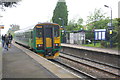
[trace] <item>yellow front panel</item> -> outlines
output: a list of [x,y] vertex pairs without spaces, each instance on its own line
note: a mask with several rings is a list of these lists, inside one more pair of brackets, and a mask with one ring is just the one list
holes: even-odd
[[43,44],[43,39],[41,38],[36,37],[36,46],[37,48],[37,44]]
[[[60,37],[55,37],[54,39],[54,43],[60,43]],[[60,46],[60,45],[59,44],[59,46]]]
[[52,47],[52,39],[50,38],[46,38],[46,47]]

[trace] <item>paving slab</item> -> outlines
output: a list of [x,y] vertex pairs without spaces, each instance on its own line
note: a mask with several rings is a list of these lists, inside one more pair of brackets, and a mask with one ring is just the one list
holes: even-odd
[[2,50],[2,54],[3,58],[2,56],[3,60],[2,60],[3,62],[3,73],[2,77],[5,78],[58,78],[58,77],[46,69],[40,64],[32,58],[26,54],[21,50],[13,45],[12,45],[11,49],[10,47],[8,51],[5,49]]
[[2,79],[2,50],[1,41],[0,44],[0,80]]

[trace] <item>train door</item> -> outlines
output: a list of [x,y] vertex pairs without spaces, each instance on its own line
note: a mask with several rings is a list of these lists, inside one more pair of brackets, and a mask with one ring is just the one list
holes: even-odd
[[44,42],[45,48],[47,48],[48,49],[53,47],[53,27],[49,25],[43,25],[45,26],[44,29]]

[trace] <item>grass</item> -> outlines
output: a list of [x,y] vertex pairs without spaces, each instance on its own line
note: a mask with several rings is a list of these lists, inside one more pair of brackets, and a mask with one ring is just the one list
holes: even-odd
[[[82,46],[92,47],[105,48],[109,49],[118,50],[118,47],[112,47],[114,48],[106,47],[102,46],[101,43],[96,43],[94,46],[94,43],[90,43],[92,44],[83,44]],[[108,44],[109,46],[109,43]]]
[[92,44],[83,44],[82,46],[94,47],[101,47],[101,44],[100,43],[96,43],[95,46],[93,42]]

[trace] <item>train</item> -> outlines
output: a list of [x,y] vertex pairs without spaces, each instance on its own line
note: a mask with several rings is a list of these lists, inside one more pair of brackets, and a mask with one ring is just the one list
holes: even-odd
[[60,32],[61,32],[59,24],[53,23],[39,23],[37,24],[36,24],[32,26],[27,27],[27,28],[19,30],[14,32],[15,33],[14,40],[15,42],[27,47],[34,51],[39,55],[48,59],[54,59],[58,57],[60,52],[61,46],[61,41],[60,34],[61,36]]

